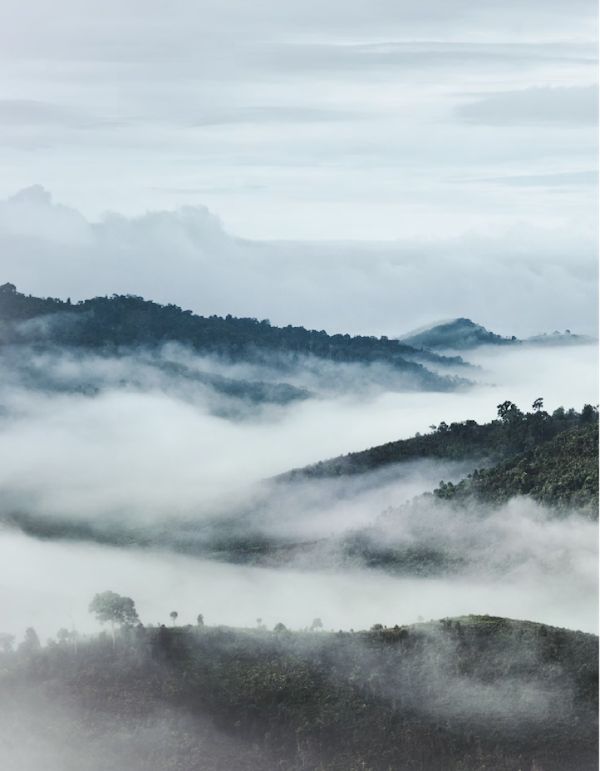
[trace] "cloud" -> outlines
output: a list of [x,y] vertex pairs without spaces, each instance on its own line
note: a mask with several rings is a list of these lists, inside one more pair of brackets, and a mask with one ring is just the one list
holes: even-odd
[[4,126],[27,127],[61,127],[73,129],[89,129],[107,123],[80,109],[54,103],[35,100],[17,99],[1,99],[0,104],[0,125]]
[[553,173],[531,174],[524,174],[520,175],[495,177],[488,180],[477,180],[478,182],[485,181],[516,187],[534,187],[559,188],[577,186],[590,186],[596,188],[598,185],[598,170],[586,170],[584,171],[569,171]]
[[174,302],[199,313],[267,317],[275,324],[296,324],[336,332],[397,334],[442,318],[469,317],[498,333],[522,336],[565,327],[577,332],[595,333],[596,295],[594,233],[572,233],[569,228],[537,229],[525,226],[511,228],[492,237],[473,234],[454,239],[376,243],[318,243],[253,241],[232,236],[206,207],[184,207],[170,211],[153,211],[137,217],[109,214],[92,223],[74,208],[54,203],[49,193],[37,185],[0,203],[0,267],[3,281],[11,281],[26,293],[81,299],[98,294],[131,293],[165,303]]
[[598,86],[580,87],[542,87],[525,89],[517,91],[500,92],[486,96],[479,100],[462,105],[457,108],[457,115],[465,122],[494,126],[537,125],[553,124],[563,126],[578,126],[597,123],[598,111]]
[[440,82],[451,81],[458,71],[466,79],[474,78],[474,69],[492,74],[497,68],[512,73],[524,67],[532,71],[561,63],[565,66],[578,66],[595,65],[596,52],[593,46],[582,43],[557,43],[535,42],[512,43],[506,42],[474,42],[466,40],[407,40],[390,38],[384,42],[296,41],[292,44],[266,45],[260,60],[282,67],[297,75],[303,72],[335,73],[368,78],[373,72],[392,81],[401,73],[407,74],[421,82],[427,82],[433,75]]
[[[177,13],[156,2],[105,2],[100,20],[91,1],[56,0],[50,12],[42,0],[23,4],[10,0],[3,4],[0,31],[5,101],[0,106],[0,195],[42,181],[73,207],[96,219],[108,206],[129,215],[173,207],[181,190],[203,190],[189,199],[219,213],[236,233],[254,238],[361,239],[420,238],[433,231],[449,238],[476,228],[513,224],[521,218],[536,226],[564,222],[576,231],[595,222],[594,202],[581,189],[563,186],[560,200],[544,186],[529,187],[529,196],[507,196],[505,184],[488,181],[501,175],[532,175],[592,167],[597,151],[588,123],[545,121],[522,120],[523,107],[517,100],[512,117],[488,100],[532,90],[583,89],[596,78],[595,4],[584,0],[576,4],[546,3],[542,15],[537,0],[477,3],[431,0],[421,3],[379,0],[374,7],[363,0],[316,2],[262,0],[251,7],[239,0],[198,3],[176,0]],[[488,179],[484,189],[459,181],[467,176]],[[573,104],[570,112],[588,120],[586,108]],[[483,100],[483,106],[461,104]]]

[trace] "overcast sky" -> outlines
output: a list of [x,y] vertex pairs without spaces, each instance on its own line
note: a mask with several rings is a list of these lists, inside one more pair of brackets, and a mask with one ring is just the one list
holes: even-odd
[[[242,312],[333,328],[353,325],[366,331],[394,331],[448,315],[490,312],[485,320],[521,332],[562,325],[595,328],[597,50],[595,0],[276,0],[103,0],[3,0],[0,9],[0,197],[7,199],[23,188],[42,184],[65,209],[51,206],[39,190],[27,196],[37,212],[14,215],[14,204],[3,204],[0,223],[5,278],[23,282],[23,290],[75,294],[138,290],[211,312]],[[280,262],[272,248],[237,240],[369,241],[361,250],[323,246],[309,248],[306,292],[301,292],[302,260],[297,254]],[[229,289],[224,272],[247,273],[245,288],[259,298],[253,305]],[[508,267],[514,278],[495,287],[505,293],[518,284],[516,301],[504,308],[488,283],[499,279]],[[237,259],[215,267],[215,242],[227,237]],[[407,285],[412,295],[403,312],[391,317],[393,297],[398,304]],[[168,249],[183,280],[165,280]],[[318,305],[325,281],[334,294],[327,311]],[[446,290],[454,293],[455,302],[440,301]],[[375,247],[377,241],[395,241],[395,246]],[[152,252],[145,264],[141,243]],[[314,267],[326,261],[326,277]],[[150,274],[136,283],[132,272]],[[156,248],[157,229],[165,243]],[[123,216],[106,219],[109,209]],[[372,309],[383,295],[381,312]]]

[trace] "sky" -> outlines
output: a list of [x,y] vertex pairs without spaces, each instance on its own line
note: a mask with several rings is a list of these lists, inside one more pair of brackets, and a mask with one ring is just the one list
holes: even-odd
[[[173,0],[107,0],[101,6],[89,0],[4,0],[0,9],[0,233],[2,273],[25,291],[73,296],[128,291],[182,304],[198,312],[247,314],[341,331],[395,334],[442,318],[470,314],[508,334],[536,333],[553,327],[596,330],[597,82],[596,5],[592,0],[501,1],[311,0]],[[23,203],[15,214],[14,196]]]

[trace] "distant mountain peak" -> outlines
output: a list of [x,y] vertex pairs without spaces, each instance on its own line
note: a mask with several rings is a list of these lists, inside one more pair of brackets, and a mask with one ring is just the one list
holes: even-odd
[[435,348],[443,348],[459,350],[467,349],[486,344],[509,344],[517,342],[517,337],[504,337],[488,330],[483,326],[466,317],[460,317],[442,321],[414,331],[401,338],[404,343],[414,347]]

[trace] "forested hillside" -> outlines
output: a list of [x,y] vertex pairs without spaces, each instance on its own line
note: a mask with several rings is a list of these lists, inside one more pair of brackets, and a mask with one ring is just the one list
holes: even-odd
[[323,478],[347,475],[361,474],[379,469],[389,465],[419,459],[478,459],[491,463],[529,450],[570,428],[587,423],[598,425],[598,410],[587,404],[579,414],[574,408],[567,410],[561,407],[550,414],[543,409],[543,400],[538,399],[530,412],[523,413],[515,403],[507,401],[498,406],[498,419],[485,424],[480,424],[473,420],[449,423],[442,422],[436,427],[432,425],[430,433],[388,443],[321,462],[300,469],[296,469],[280,477],[283,481],[305,478]]
[[526,495],[543,504],[557,508],[573,508],[587,511],[593,516],[598,517],[598,428],[597,421],[575,427],[565,431],[523,454],[491,468],[478,470],[457,485],[450,483],[441,485],[434,493],[440,498],[460,502],[475,500],[495,504],[503,503],[518,495]]
[[574,334],[568,329],[563,332],[556,330],[550,334],[544,333],[521,339],[514,336],[501,336],[491,331],[467,318],[456,318],[401,337],[402,341],[408,345],[435,350],[464,351],[469,350],[482,346],[499,346],[528,344],[537,345],[568,345],[589,343],[591,339],[589,336]]
[[0,289],[0,343],[32,343],[82,347],[92,350],[111,350],[176,342],[189,346],[198,353],[216,355],[236,361],[278,360],[282,366],[298,357],[311,356],[331,362],[365,364],[384,363],[405,374],[407,385],[417,388],[449,390],[465,382],[454,376],[442,376],[426,368],[421,362],[428,362],[437,366],[463,366],[464,362],[458,357],[449,358],[418,349],[387,337],[351,336],[347,334],[334,334],[292,326],[276,327],[267,320],[218,316],[202,317],[174,305],[162,305],[131,295],[93,298],[74,304],[54,298],[38,298],[19,293],[12,284],[4,284]]
[[[468,544],[452,544],[452,521],[464,511],[478,510],[480,517],[519,496],[544,505],[552,517],[564,512],[584,513],[590,519],[598,518],[598,411],[587,404],[580,412],[559,408],[550,416],[537,402],[537,409],[525,414],[509,401],[499,405],[500,419],[481,425],[473,421],[440,425],[432,433],[388,444],[284,474],[255,489],[248,489],[247,496],[232,506],[214,501],[212,515],[144,526],[122,517],[91,520],[39,515],[24,508],[4,507],[0,515],[3,524],[38,538],[84,541],[121,546],[151,547],[236,562],[282,565],[299,558],[328,564],[333,560],[358,560],[371,566],[411,574],[427,574],[463,570],[482,555]],[[371,487],[388,483],[403,474],[403,466],[427,459],[461,461],[474,471],[455,483],[444,481],[411,501],[392,500],[389,510],[372,527],[351,529],[340,539],[321,534],[310,538],[285,535],[285,517],[314,515],[315,506],[323,511],[335,501],[351,504],[354,496]],[[417,523],[437,519],[440,524],[430,532],[418,530]],[[404,534],[406,524],[398,530],[394,522],[413,521],[414,535]],[[374,520],[381,514],[382,507],[371,512]]]
[[134,771],[301,770],[341,771],[417,769],[431,771],[530,771],[591,771],[597,767],[597,637],[531,623],[488,617],[468,617],[387,629],[377,625],[369,632],[323,632],[317,618],[311,632],[291,632],[279,623],[275,631],[204,627],[201,615],[199,627],[173,628],[124,625],[114,641],[109,635],[83,641],[62,629],[56,640],[41,648],[32,629],[16,653],[0,653],[1,754],[11,769],[28,768],[41,758],[50,771],[96,771],[125,767]]
[[412,333],[401,338],[406,344],[434,349],[443,349],[466,350],[482,345],[506,345],[520,342],[514,337],[504,337],[493,332],[467,318],[459,318],[432,326],[424,330]]

